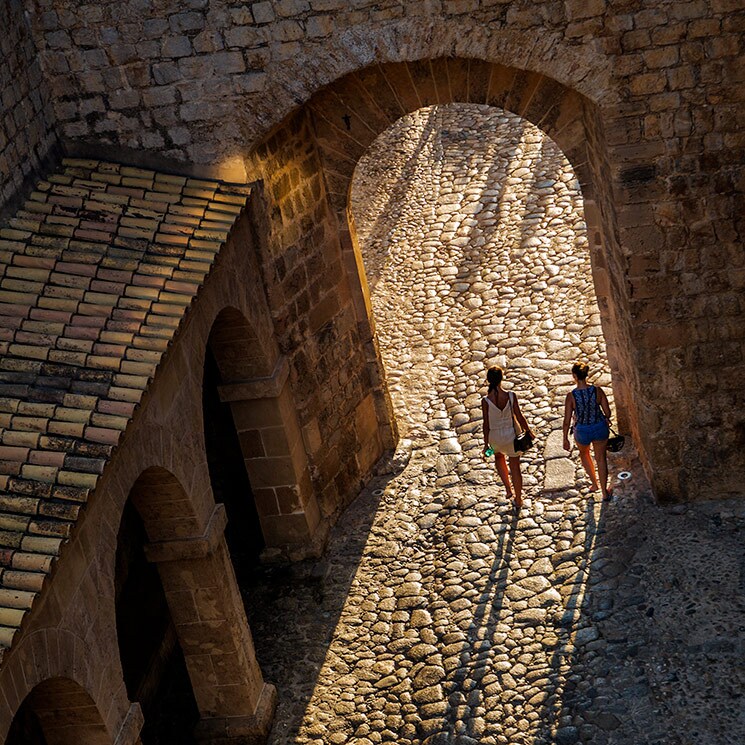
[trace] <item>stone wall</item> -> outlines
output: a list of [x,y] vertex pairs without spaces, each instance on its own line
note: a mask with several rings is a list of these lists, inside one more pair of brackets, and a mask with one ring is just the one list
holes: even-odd
[[[267,0],[237,5],[226,0],[104,4],[82,4],[68,0],[29,0],[37,43],[54,97],[55,112],[67,147],[80,152],[101,149],[133,160],[168,159],[183,170],[215,169],[244,176],[244,159],[269,131],[321,89],[348,74],[381,63],[456,57],[478,59],[534,72],[582,95],[595,109],[588,118],[601,133],[587,132],[595,169],[606,191],[599,204],[610,286],[617,295],[613,309],[623,333],[618,355],[636,409],[629,422],[658,495],[671,500],[739,493],[745,472],[742,444],[745,440],[741,386],[745,272],[742,250],[742,164],[745,147],[741,124],[745,76],[742,63],[745,11],[740,0],[666,0],[650,6],[632,0],[574,0],[547,3],[528,0],[449,0],[415,3],[356,0]],[[699,383],[713,379],[701,401]]]
[[[88,692],[99,714],[83,720],[104,733],[101,740],[81,733],[79,741],[107,745],[136,745],[143,718],[138,703],[128,701],[118,649],[115,594],[117,538],[126,502],[132,501],[148,532],[147,557],[158,569],[199,708],[204,739],[224,742],[228,725],[237,739],[264,738],[273,712],[274,690],[262,681],[224,536],[226,519],[223,506],[215,504],[204,445],[202,394],[205,354],[217,320],[225,309],[236,309],[230,318],[244,317],[266,349],[271,350],[265,306],[248,214],[244,207],[199,290],[198,297],[178,327],[172,344],[146,330],[156,328],[170,337],[180,317],[170,326],[130,320],[152,302],[135,297],[138,293],[153,297],[152,286],[173,275],[175,284],[194,279],[195,264],[207,257],[193,246],[183,262],[175,258],[179,252],[167,249],[163,254],[165,273],[155,272],[146,259],[136,262],[142,271],[154,271],[136,290],[133,284],[126,296],[127,311],[108,328],[119,329],[118,342],[127,337],[124,329],[140,329],[149,339],[138,348],[104,344],[100,352],[121,356],[127,348],[135,359],[159,358],[157,371],[143,398],[110,388],[120,408],[134,413],[110,463],[102,467],[109,450],[99,445],[101,479],[85,474],[47,501],[52,515],[61,515],[64,499],[79,517],[70,541],[55,540],[15,551],[4,546],[0,558],[14,568],[35,569],[37,598],[9,588],[8,567],[3,565],[3,603],[19,603],[19,598],[31,608],[8,639],[0,667],[0,743],[4,738],[19,706],[35,688],[51,679],[66,679]],[[67,263],[67,270],[83,271],[90,282],[102,263],[97,289],[123,293],[127,275],[120,238],[116,260],[99,253],[91,263]],[[26,452],[32,439],[46,458],[64,457],[74,438],[75,425],[64,429],[51,428],[41,442],[39,432],[25,432]],[[128,197],[99,192],[99,198],[113,197],[109,207],[99,207],[102,224],[109,224]],[[76,718],[65,711],[67,697],[57,697],[45,723]],[[19,522],[10,497],[5,495],[6,527]],[[96,441],[92,436],[78,463],[90,465]],[[175,307],[165,308],[170,294],[157,292],[161,313],[172,313]],[[77,396],[78,406],[95,406],[95,395]],[[235,346],[243,347],[243,328],[232,327]],[[39,508],[39,522],[49,531],[52,518]],[[59,374],[72,374],[72,363],[57,366]],[[41,553],[44,549],[59,552],[51,577],[53,557]],[[193,215],[200,190],[189,193]],[[171,206],[178,200],[172,192],[162,192]],[[80,211],[91,217],[90,201],[84,209],[80,195]],[[33,471],[27,471],[26,484],[33,488]],[[43,261],[37,244],[34,268]],[[68,215],[75,213],[68,196],[65,206]],[[95,182],[89,169],[85,175],[89,186]],[[13,614],[3,607],[3,624]],[[108,318],[99,312],[85,320]],[[90,325],[76,326],[90,336]],[[73,335],[76,327],[72,322],[65,328]],[[220,350],[226,334],[213,345]],[[106,294],[90,292],[102,302]],[[132,373],[131,360],[121,366]],[[255,398],[253,405],[260,409],[264,402]],[[109,178],[116,167],[107,163]],[[130,188],[131,199],[142,195]],[[5,447],[4,458],[15,449]]]
[[270,308],[281,354],[287,355],[290,365],[290,380],[322,514],[327,518],[337,515],[340,507],[351,499],[376,460],[393,441],[385,416],[378,421],[374,397],[380,393],[378,358],[365,359],[365,331],[359,327],[342,259],[336,220],[328,206],[322,168],[307,114],[298,114],[255,152],[249,173],[262,182],[268,220],[255,215],[256,230],[263,244],[263,264]]
[[[457,55],[489,58],[503,54],[527,61],[540,45],[553,59],[552,75],[563,81],[579,64],[586,91],[602,96],[610,66],[597,41],[598,20],[573,22],[574,7],[564,8],[562,3],[482,1],[375,2],[368,0],[280,0],[238,4],[229,0],[206,0],[105,3],[82,3],[72,0],[29,0],[37,42],[55,96],[55,109],[64,139],[80,145],[105,143],[134,152],[145,150],[186,163],[207,166],[231,162],[322,86],[347,73],[375,62]],[[573,52],[564,58],[550,47],[559,44]],[[606,33],[616,33],[609,22]]]
[[43,76],[36,49],[25,19],[21,0],[10,0],[0,4],[0,98],[1,105],[0,122],[0,216],[4,212],[3,207],[12,201],[15,195],[23,189],[34,175],[38,175],[41,164],[45,162],[56,143],[52,105],[47,84]]

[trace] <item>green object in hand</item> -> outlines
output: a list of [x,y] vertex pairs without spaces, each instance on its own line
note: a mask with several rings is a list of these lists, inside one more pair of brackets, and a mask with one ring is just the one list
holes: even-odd
[[493,453],[495,452],[493,448],[492,448],[490,444],[485,451],[485,455],[486,457],[490,457],[495,454]]

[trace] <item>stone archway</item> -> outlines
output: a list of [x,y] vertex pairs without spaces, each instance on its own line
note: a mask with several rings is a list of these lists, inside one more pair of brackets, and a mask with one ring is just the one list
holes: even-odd
[[628,343],[618,322],[618,311],[623,296],[611,286],[610,277],[616,273],[612,266],[611,254],[604,239],[612,223],[612,201],[606,192],[607,184],[598,175],[602,137],[593,102],[576,91],[541,73],[477,59],[459,58],[440,58],[377,65],[348,74],[312,97],[307,105],[319,151],[330,205],[338,222],[343,253],[358,316],[374,331],[367,285],[350,207],[351,183],[355,167],[374,139],[404,115],[433,104],[468,103],[487,105],[511,112],[536,125],[556,143],[570,162],[582,190],[594,278],[621,425],[627,427],[634,415],[629,409],[629,388]]
[[112,745],[112,741],[98,708],[90,695],[76,682],[68,678],[57,677],[40,682],[28,695],[16,713],[5,741],[6,745]]
[[214,361],[219,378],[218,389],[220,402],[229,406],[266,546],[270,549],[288,552],[292,555],[319,550],[314,544],[320,521],[320,515],[310,478],[308,462],[298,421],[294,397],[289,384],[289,368],[286,358],[278,354],[276,346],[262,343],[249,322],[239,310],[230,307],[222,310],[215,319],[208,340],[208,353]]
[[221,505],[216,505],[206,525],[202,526],[188,494],[173,474],[161,467],[150,467],[140,475],[130,490],[130,499],[144,525],[148,543],[143,547],[147,560],[156,565],[178,641],[183,653],[200,719],[197,729],[199,738],[224,742],[252,737],[258,740],[265,736],[271,724],[276,698],[274,687],[264,681],[256,659],[250,631],[223,534],[226,522],[225,508]]
[[190,742],[199,716],[182,650],[177,637],[175,624],[157,567],[148,561],[145,554],[147,539],[143,522],[130,499],[125,505],[117,537],[115,588],[116,631],[120,661],[128,698],[140,706],[144,717],[144,724],[139,736],[143,744],[175,741]]

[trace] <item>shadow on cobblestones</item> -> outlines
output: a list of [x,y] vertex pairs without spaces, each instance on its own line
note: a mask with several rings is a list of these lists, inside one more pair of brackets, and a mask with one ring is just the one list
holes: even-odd
[[500,532],[494,551],[495,558],[487,580],[476,605],[476,609],[460,653],[460,664],[450,680],[446,680],[443,684],[449,705],[441,726],[442,731],[424,740],[429,745],[434,745],[454,742],[457,729],[461,728],[471,735],[478,733],[469,732],[469,723],[459,716],[459,708],[467,700],[469,707],[484,705],[486,697],[481,689],[484,677],[490,672],[493,653],[492,644],[496,625],[502,616],[504,596],[517,528],[517,517],[510,524],[508,529]]
[[[615,499],[603,505],[578,474],[577,460],[559,452],[551,456],[563,464],[565,487],[547,493],[544,455],[536,449],[524,459],[525,505],[516,516],[482,451],[480,409],[484,368],[504,361],[529,419],[542,436],[561,425],[561,400],[569,387],[568,364],[580,352],[603,374],[605,350],[593,288],[578,184],[565,158],[535,131],[503,112],[451,110],[437,120],[443,132],[432,134],[433,118],[421,112],[399,129],[397,143],[382,143],[367,165],[359,195],[369,214],[356,212],[364,259],[378,283],[372,298],[389,386],[409,456],[402,473],[382,475],[365,489],[334,527],[325,559],[280,570],[270,568],[245,592],[261,670],[279,689],[279,705],[270,745],[629,745],[741,745],[745,742],[744,595],[745,505],[734,502],[664,509],[654,504],[632,447],[610,459]],[[400,177],[410,186],[390,196]],[[621,469],[633,474],[628,482],[615,479]]]
[[269,681],[278,685],[279,702],[271,742],[293,743],[317,682],[319,673],[340,624],[340,617],[359,566],[379,504],[379,494],[395,476],[388,474],[374,478],[347,510],[334,530],[333,546],[323,559],[298,562],[291,565],[262,565],[253,567],[253,574],[242,583],[242,593],[247,615],[255,640],[257,658]]
[[[390,224],[395,224],[403,218],[407,205],[406,194],[411,191],[412,185],[418,177],[417,168],[423,159],[429,160],[429,153],[439,129],[438,122],[438,109],[432,106],[427,112],[416,146],[406,154],[399,172],[385,201],[380,205],[381,209],[378,217],[365,227],[365,234],[378,235],[387,235]],[[365,263],[366,279],[370,288],[374,289],[389,252],[384,250],[372,257],[368,257]]]
[[[568,597],[562,613],[555,618],[557,644],[549,659],[549,668],[543,693],[545,697],[543,705],[539,710],[537,731],[534,738],[535,745],[543,745],[552,742],[553,734],[557,733],[557,743],[562,739],[569,740],[573,733],[561,728],[559,720],[561,709],[568,706],[568,695],[566,677],[567,670],[572,671],[577,630],[585,603],[591,563],[597,537],[603,533],[603,506],[596,508],[595,502],[590,499],[585,503],[584,518],[586,533],[581,557],[578,563],[578,570],[568,585]],[[600,518],[596,522],[596,509],[600,514]],[[592,632],[585,631],[585,636],[592,636]]]

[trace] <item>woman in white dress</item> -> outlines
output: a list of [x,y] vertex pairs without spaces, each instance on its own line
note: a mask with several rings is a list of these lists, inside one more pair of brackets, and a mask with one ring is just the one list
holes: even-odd
[[516,435],[513,416],[523,430],[534,436],[526,420],[520,409],[517,397],[512,390],[508,393],[502,389],[503,370],[495,365],[487,370],[488,393],[482,400],[484,451],[485,457],[490,447],[494,452],[496,469],[510,499],[514,499],[516,507],[520,508],[522,504],[522,476],[520,468],[520,454],[514,450],[514,439]]

